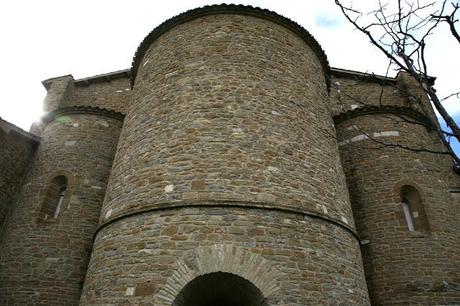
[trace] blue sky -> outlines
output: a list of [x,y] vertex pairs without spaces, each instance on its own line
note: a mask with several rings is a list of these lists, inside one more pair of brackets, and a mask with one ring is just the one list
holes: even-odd
[[[460,156],[460,143],[453,137],[451,137],[450,140],[451,146],[457,156]],[[444,121],[440,120],[441,129],[442,129],[449,132],[451,131],[447,126]],[[457,123],[460,122],[460,114],[456,114],[453,118]]]
[[342,21],[338,16],[330,15],[326,13],[321,13],[315,17],[315,24],[320,27],[329,28],[339,27]]

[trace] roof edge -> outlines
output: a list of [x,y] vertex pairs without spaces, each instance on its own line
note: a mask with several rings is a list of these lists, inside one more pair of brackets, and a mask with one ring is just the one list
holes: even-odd
[[69,77],[73,80],[74,79],[72,74],[66,74],[68,75],[64,75],[50,78],[46,79],[41,82],[43,86],[44,86],[46,90],[48,90],[53,82],[54,81],[58,79]]
[[[391,77],[370,73],[358,71],[339,68],[335,67],[331,67],[330,70],[332,76],[349,78],[358,79],[364,81],[377,82],[381,83],[382,81],[387,82],[393,84],[397,81],[396,77]],[[116,79],[123,78],[131,78],[131,69],[127,68],[129,69],[124,69],[106,73],[83,78],[74,80],[75,86],[87,86],[94,83],[105,82],[109,82]],[[45,87],[49,87],[53,80],[59,79],[65,77],[72,77],[72,74],[65,75],[51,78],[42,81],[42,83]]]
[[382,84],[395,84],[397,80],[395,77],[391,77],[387,76],[379,75],[372,73],[362,72],[358,71],[339,68],[333,67],[331,67],[331,75],[336,77],[340,77],[360,80],[361,81],[376,82]]
[[70,106],[68,107],[60,108],[53,111],[47,114],[42,118],[41,123],[45,126],[59,116],[63,115],[76,114],[86,114],[99,115],[112,118],[123,121],[125,115],[123,113],[119,112],[109,109],[97,107],[89,106]]
[[251,6],[230,4],[219,4],[206,6],[190,10],[175,16],[162,23],[151,31],[144,39],[139,46],[133,58],[131,72],[131,86],[133,87],[140,63],[143,57],[152,43],[162,35],[176,26],[198,18],[211,15],[226,14],[231,14],[251,16],[268,20],[285,27],[301,37],[312,49],[318,57],[324,70],[325,80],[329,90],[330,84],[330,66],[326,54],[318,42],[310,33],[297,23],[288,18],[269,10]]
[[130,78],[131,76],[131,69],[122,69],[124,70],[119,70],[107,73],[97,75],[79,79],[75,80],[74,83],[77,86],[87,86],[92,83],[107,82],[109,82],[116,79],[126,78]]
[[387,114],[391,114],[397,116],[407,116],[415,120],[425,127],[429,132],[435,128],[432,122],[427,116],[420,112],[410,107],[400,106],[384,105],[382,106],[366,106],[357,108],[353,110],[349,110],[341,113],[337,115],[333,116],[334,123],[337,125],[351,119],[363,116],[370,115]]
[[40,142],[40,137],[31,133],[26,131],[12,123],[0,117],[0,129],[2,129],[6,132],[8,133],[13,132],[24,137],[24,138],[28,139],[33,142],[32,143],[36,144]]

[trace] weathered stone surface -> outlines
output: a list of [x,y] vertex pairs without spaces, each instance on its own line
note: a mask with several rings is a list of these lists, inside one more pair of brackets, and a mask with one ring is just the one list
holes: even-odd
[[[139,304],[170,305],[186,284],[198,276],[220,271],[238,275],[250,281],[263,293],[270,305],[329,305],[339,301],[348,305],[368,305],[367,290],[362,271],[358,240],[352,233],[333,223],[299,214],[285,213],[264,209],[228,208],[224,207],[218,208],[219,214],[214,214],[211,208],[186,208],[146,213],[141,216],[135,215],[107,225],[97,235],[80,305],[127,304]],[[154,291],[148,295],[137,295],[138,287],[144,288],[147,282],[155,285]],[[177,234],[165,233],[165,229],[175,226],[178,230]],[[135,296],[127,295],[127,288],[135,288]],[[179,241],[172,238],[178,234],[185,238]],[[114,249],[119,253],[115,256],[109,256]],[[254,235],[255,232],[264,232],[264,235]],[[232,228],[238,228],[237,233],[232,233]],[[144,242],[142,246],[136,245],[140,241]]]
[[[108,297],[117,303],[151,303],[169,306],[174,296],[170,290],[175,286],[177,295],[181,289],[166,279],[182,279],[181,286],[202,272],[189,272],[187,277],[175,274],[180,254],[221,243],[233,245],[244,256],[259,254],[260,259],[283,272],[269,277],[277,281],[258,280],[258,268],[245,267],[239,258],[232,257],[236,264],[224,270],[226,259],[215,261],[203,259],[201,265],[214,266],[209,272],[224,271],[238,275],[254,283],[274,305],[327,304],[339,300],[353,304],[368,304],[368,299],[359,261],[358,240],[353,234],[354,226],[343,173],[340,165],[333,123],[328,108],[328,93],[321,61],[304,40],[288,28],[262,18],[232,14],[199,17],[174,27],[153,42],[140,63],[130,108],[125,120],[100,219],[103,228],[98,234],[81,301],[82,305],[109,303]],[[155,294],[135,299],[126,290],[148,281],[157,284]],[[122,246],[128,241],[150,245],[141,250],[126,249]],[[218,207],[201,208],[190,214],[180,207],[218,205]],[[313,261],[308,250],[321,253],[324,262]],[[129,283],[107,282],[109,275],[119,275],[119,279]],[[320,216],[328,221],[310,220],[309,214]],[[343,262],[332,259],[338,252],[344,255]],[[265,208],[250,216],[252,207]],[[135,284],[129,271],[137,270]],[[120,252],[113,256],[105,251],[114,249]],[[279,209],[291,210],[291,214],[283,214]],[[301,274],[307,268],[312,274]],[[97,296],[96,287],[103,293]],[[233,212],[232,206],[241,207]]]
[[[45,127],[31,168],[26,175],[13,210],[4,231],[0,246],[0,305],[74,305],[78,303],[92,245],[92,236],[97,226],[97,222],[114,153],[121,125],[120,120],[92,115],[78,115],[59,116]],[[64,174],[69,181],[59,217],[46,220],[39,219],[39,214],[49,182],[55,177]],[[66,142],[72,140],[75,144],[67,147]]]
[[[335,141],[333,124],[327,108],[327,90],[320,61],[310,47],[296,34],[282,26],[260,18],[238,15],[211,15],[176,26],[157,39],[148,50],[140,66],[136,81],[131,108],[126,117],[102,214],[112,208],[111,220],[127,213],[148,208],[184,203],[220,202],[237,201],[239,205],[256,204],[316,213],[353,226],[353,221]],[[101,217],[101,223],[108,221]]]
[[[432,154],[425,151],[443,151],[430,103],[413,79],[401,72],[396,79],[329,67],[325,54],[315,40],[297,24],[275,13],[243,6],[217,5],[187,12],[163,23],[148,35],[135,54],[132,69],[76,80],[70,75],[50,79],[43,82],[48,91],[44,109],[51,112],[32,128],[42,139],[33,158],[33,147],[25,139],[39,139],[0,121],[0,223],[11,206],[0,240],[0,305],[155,305],[190,306],[215,304],[253,306],[286,305],[408,305],[457,305],[459,300],[460,179],[451,169],[452,162],[445,154]],[[409,207],[415,230],[410,230],[402,202]]]
[[[367,115],[354,118],[341,123],[337,127],[342,160],[347,178],[356,225],[361,241],[368,241],[362,247],[365,270],[371,301],[378,305],[386,305],[392,303],[399,305],[423,305],[454,304],[460,301],[460,292],[439,285],[444,282],[448,284],[459,284],[460,266],[460,256],[457,249],[460,244],[459,227],[458,200],[449,200],[449,187],[460,185],[458,179],[453,172],[451,159],[445,155],[422,152],[416,152],[391,146],[401,145],[415,149],[427,149],[441,152],[443,148],[436,133],[418,124],[405,122],[398,116],[387,114],[385,115]],[[414,186],[420,193],[428,224],[421,229],[413,232],[408,230],[401,203],[400,191],[403,186]],[[345,141],[364,134],[372,136],[349,142]],[[416,223],[419,213],[413,215]]]
[[16,194],[24,173],[28,166],[39,142],[39,138],[24,131],[5,121],[0,118],[0,237],[1,237],[7,216],[11,208],[14,203]]

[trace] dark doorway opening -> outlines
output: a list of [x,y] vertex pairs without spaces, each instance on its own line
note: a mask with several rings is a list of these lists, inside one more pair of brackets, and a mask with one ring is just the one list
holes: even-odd
[[247,280],[234,274],[221,272],[216,272],[203,275],[196,278],[191,281],[183,288],[174,301],[173,306],[268,306],[262,293],[254,284]]

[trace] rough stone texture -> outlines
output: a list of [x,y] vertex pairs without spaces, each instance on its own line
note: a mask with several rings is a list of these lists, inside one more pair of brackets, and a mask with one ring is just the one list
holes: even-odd
[[[198,18],[177,26],[165,33],[152,44],[141,61],[134,89],[132,104],[125,120],[101,215],[100,223],[114,222],[98,233],[81,305],[101,304],[115,301],[119,304],[155,301],[155,305],[171,305],[173,294],[168,297],[160,290],[168,277],[180,279],[181,275],[174,276],[177,256],[200,247],[220,243],[232,243],[246,254],[257,253],[283,271],[284,278],[277,275],[277,293],[267,292],[270,305],[328,304],[338,300],[350,305],[369,303],[359,261],[358,242],[353,233],[353,220],[335,140],[333,123],[327,108],[327,89],[320,60],[301,37],[280,25],[260,18],[237,15],[219,15]],[[214,210],[204,208],[194,215],[184,216],[184,210],[170,210],[164,220],[145,210],[181,206],[221,204],[218,229],[210,228],[209,237],[200,235],[200,228],[206,230],[205,219],[212,225]],[[136,296],[133,276],[139,283],[149,283],[155,287],[155,294],[144,297]],[[229,272],[249,279],[264,293],[264,280],[255,281],[241,271],[245,264],[239,262]],[[284,220],[280,208],[296,211],[309,222]],[[269,209],[251,218],[244,210],[255,206]],[[261,237],[254,238],[250,230],[259,224],[263,225]],[[313,260],[308,250],[320,251],[319,261]],[[223,207],[239,205],[238,216]],[[328,221],[309,220],[308,214],[320,216]],[[320,222],[334,232],[321,233]],[[144,250],[123,247],[128,241]],[[289,260],[295,249],[299,258]],[[155,224],[161,225],[157,232],[150,229]],[[194,234],[188,235],[181,227],[186,227]],[[127,219],[122,218],[132,213],[141,213]],[[203,272],[194,271],[186,280]],[[265,214],[270,216],[270,222],[263,220]],[[341,253],[342,260],[332,259]],[[216,262],[215,272],[222,270]],[[319,232],[308,232],[316,227]]]
[[[61,115],[47,125],[43,132],[41,142],[30,170],[26,175],[17,201],[5,229],[0,246],[0,305],[74,305],[78,302],[92,245],[92,236],[95,230],[116,145],[121,127],[121,121],[101,116],[73,114],[67,116]],[[55,176],[65,175],[69,181],[65,199],[57,219],[40,220],[39,214],[48,185]]]
[[147,52],[136,78],[132,105],[126,118],[102,214],[102,222],[109,210],[111,219],[129,212],[178,203],[235,201],[242,205],[246,203],[259,203],[264,206],[284,207],[319,214],[353,226],[352,217],[343,175],[337,153],[333,123],[327,109],[327,93],[319,60],[302,39],[284,27],[259,18],[234,15],[220,15],[199,18],[173,28],[158,39]]
[[67,106],[80,105],[98,107],[113,110],[118,112],[125,113],[128,109],[131,97],[131,87],[128,77],[112,80],[96,82],[91,82],[86,85],[80,82],[75,88],[71,103]]
[[63,107],[80,106],[88,106],[111,110],[124,114],[129,107],[132,93],[129,77],[130,73],[126,71],[115,72],[105,75],[96,76],[75,81],[71,75],[53,78],[43,81],[44,86],[47,90],[47,95],[44,102],[44,108],[46,112],[51,112]]
[[[439,154],[419,153],[387,146],[401,144],[416,149],[425,148],[433,150],[444,150],[435,132],[429,132],[422,126],[401,121],[401,117],[386,115],[368,115],[355,118],[337,125],[338,137],[343,163],[348,182],[356,225],[360,239],[365,243],[362,247],[365,270],[372,303],[376,305],[452,305],[460,301],[460,258],[458,250],[460,243],[460,235],[459,216],[454,213],[459,204],[458,200],[449,201],[449,187],[459,186],[459,179],[451,174],[452,160]],[[423,205],[429,224],[429,230],[409,232],[401,205],[400,188],[405,185],[413,186],[420,191]],[[382,136],[367,138],[358,136],[364,134]]]
[[378,80],[370,80],[365,77],[351,77],[337,76],[333,75],[331,85],[330,103],[331,113],[333,116],[362,107],[369,106],[379,106],[383,105],[402,106],[408,106],[405,99],[400,95],[401,91],[396,85],[396,80],[388,81],[389,84],[383,86]]
[[350,71],[344,72],[340,69],[333,69],[329,105],[332,116],[337,116],[357,109],[377,107],[383,108],[388,107],[409,108],[424,115],[429,122],[433,125],[437,125],[437,121],[436,116],[426,95],[421,89],[416,80],[412,78],[405,72],[399,72],[396,78],[378,76]]
[[[460,242],[460,229],[459,216],[455,213],[460,203],[455,196],[449,196],[448,190],[460,185],[460,179],[452,172],[452,160],[445,155],[410,151],[399,146],[418,151],[430,150],[436,152],[446,152],[434,129],[437,125],[434,113],[426,97],[414,80],[404,73],[398,74],[397,78],[384,80],[368,76],[344,76],[339,73],[333,77],[331,95],[331,110],[336,120],[337,138],[350,194],[357,230],[363,244],[362,249],[364,264],[371,302],[376,305],[436,305],[460,302],[460,257],[456,250]],[[425,220],[415,220],[415,224],[427,222],[429,230],[409,232],[401,203],[401,190],[402,186],[412,186],[420,192]],[[377,113],[386,108],[387,112]],[[371,110],[364,114],[366,108]]]
[[24,173],[31,160],[39,139],[7,122],[0,118],[0,238],[2,234],[5,220],[14,200],[18,188]]
[[[26,164],[31,152],[20,136],[0,130],[0,175],[6,186],[0,196],[10,198],[24,168],[30,167],[15,197],[0,246],[0,305],[76,305],[81,297],[80,305],[172,305],[231,304],[233,295],[244,305],[369,305],[365,276],[373,305],[459,305],[460,182],[447,155],[416,152],[421,149],[443,152],[432,107],[416,83],[404,73],[389,78],[329,67],[319,44],[297,24],[271,12],[242,6],[218,5],[187,12],[163,23],[145,38],[134,57],[132,69],[75,80],[70,75],[43,81],[48,93],[45,104],[50,113],[31,129],[43,137],[32,163]],[[403,210],[401,190],[410,191],[417,201],[413,215],[416,231],[409,231]],[[65,179],[52,179],[65,174],[68,184],[58,219],[51,218],[56,202],[49,202],[40,216],[43,199],[57,196]],[[127,113],[112,169],[112,162],[124,116],[116,112]],[[94,247],[82,294],[90,247]],[[48,188],[53,181],[56,189]]]
[[[183,208],[150,212],[125,218],[107,225],[98,233],[80,305],[104,305],[108,304],[125,305],[170,305],[186,283],[198,276],[220,271],[242,276],[260,289],[270,305],[340,305],[368,305],[367,290],[363,276],[358,242],[352,233],[333,223],[308,216],[263,209],[221,207]],[[144,291],[146,287],[151,288],[146,295],[136,293]]]

